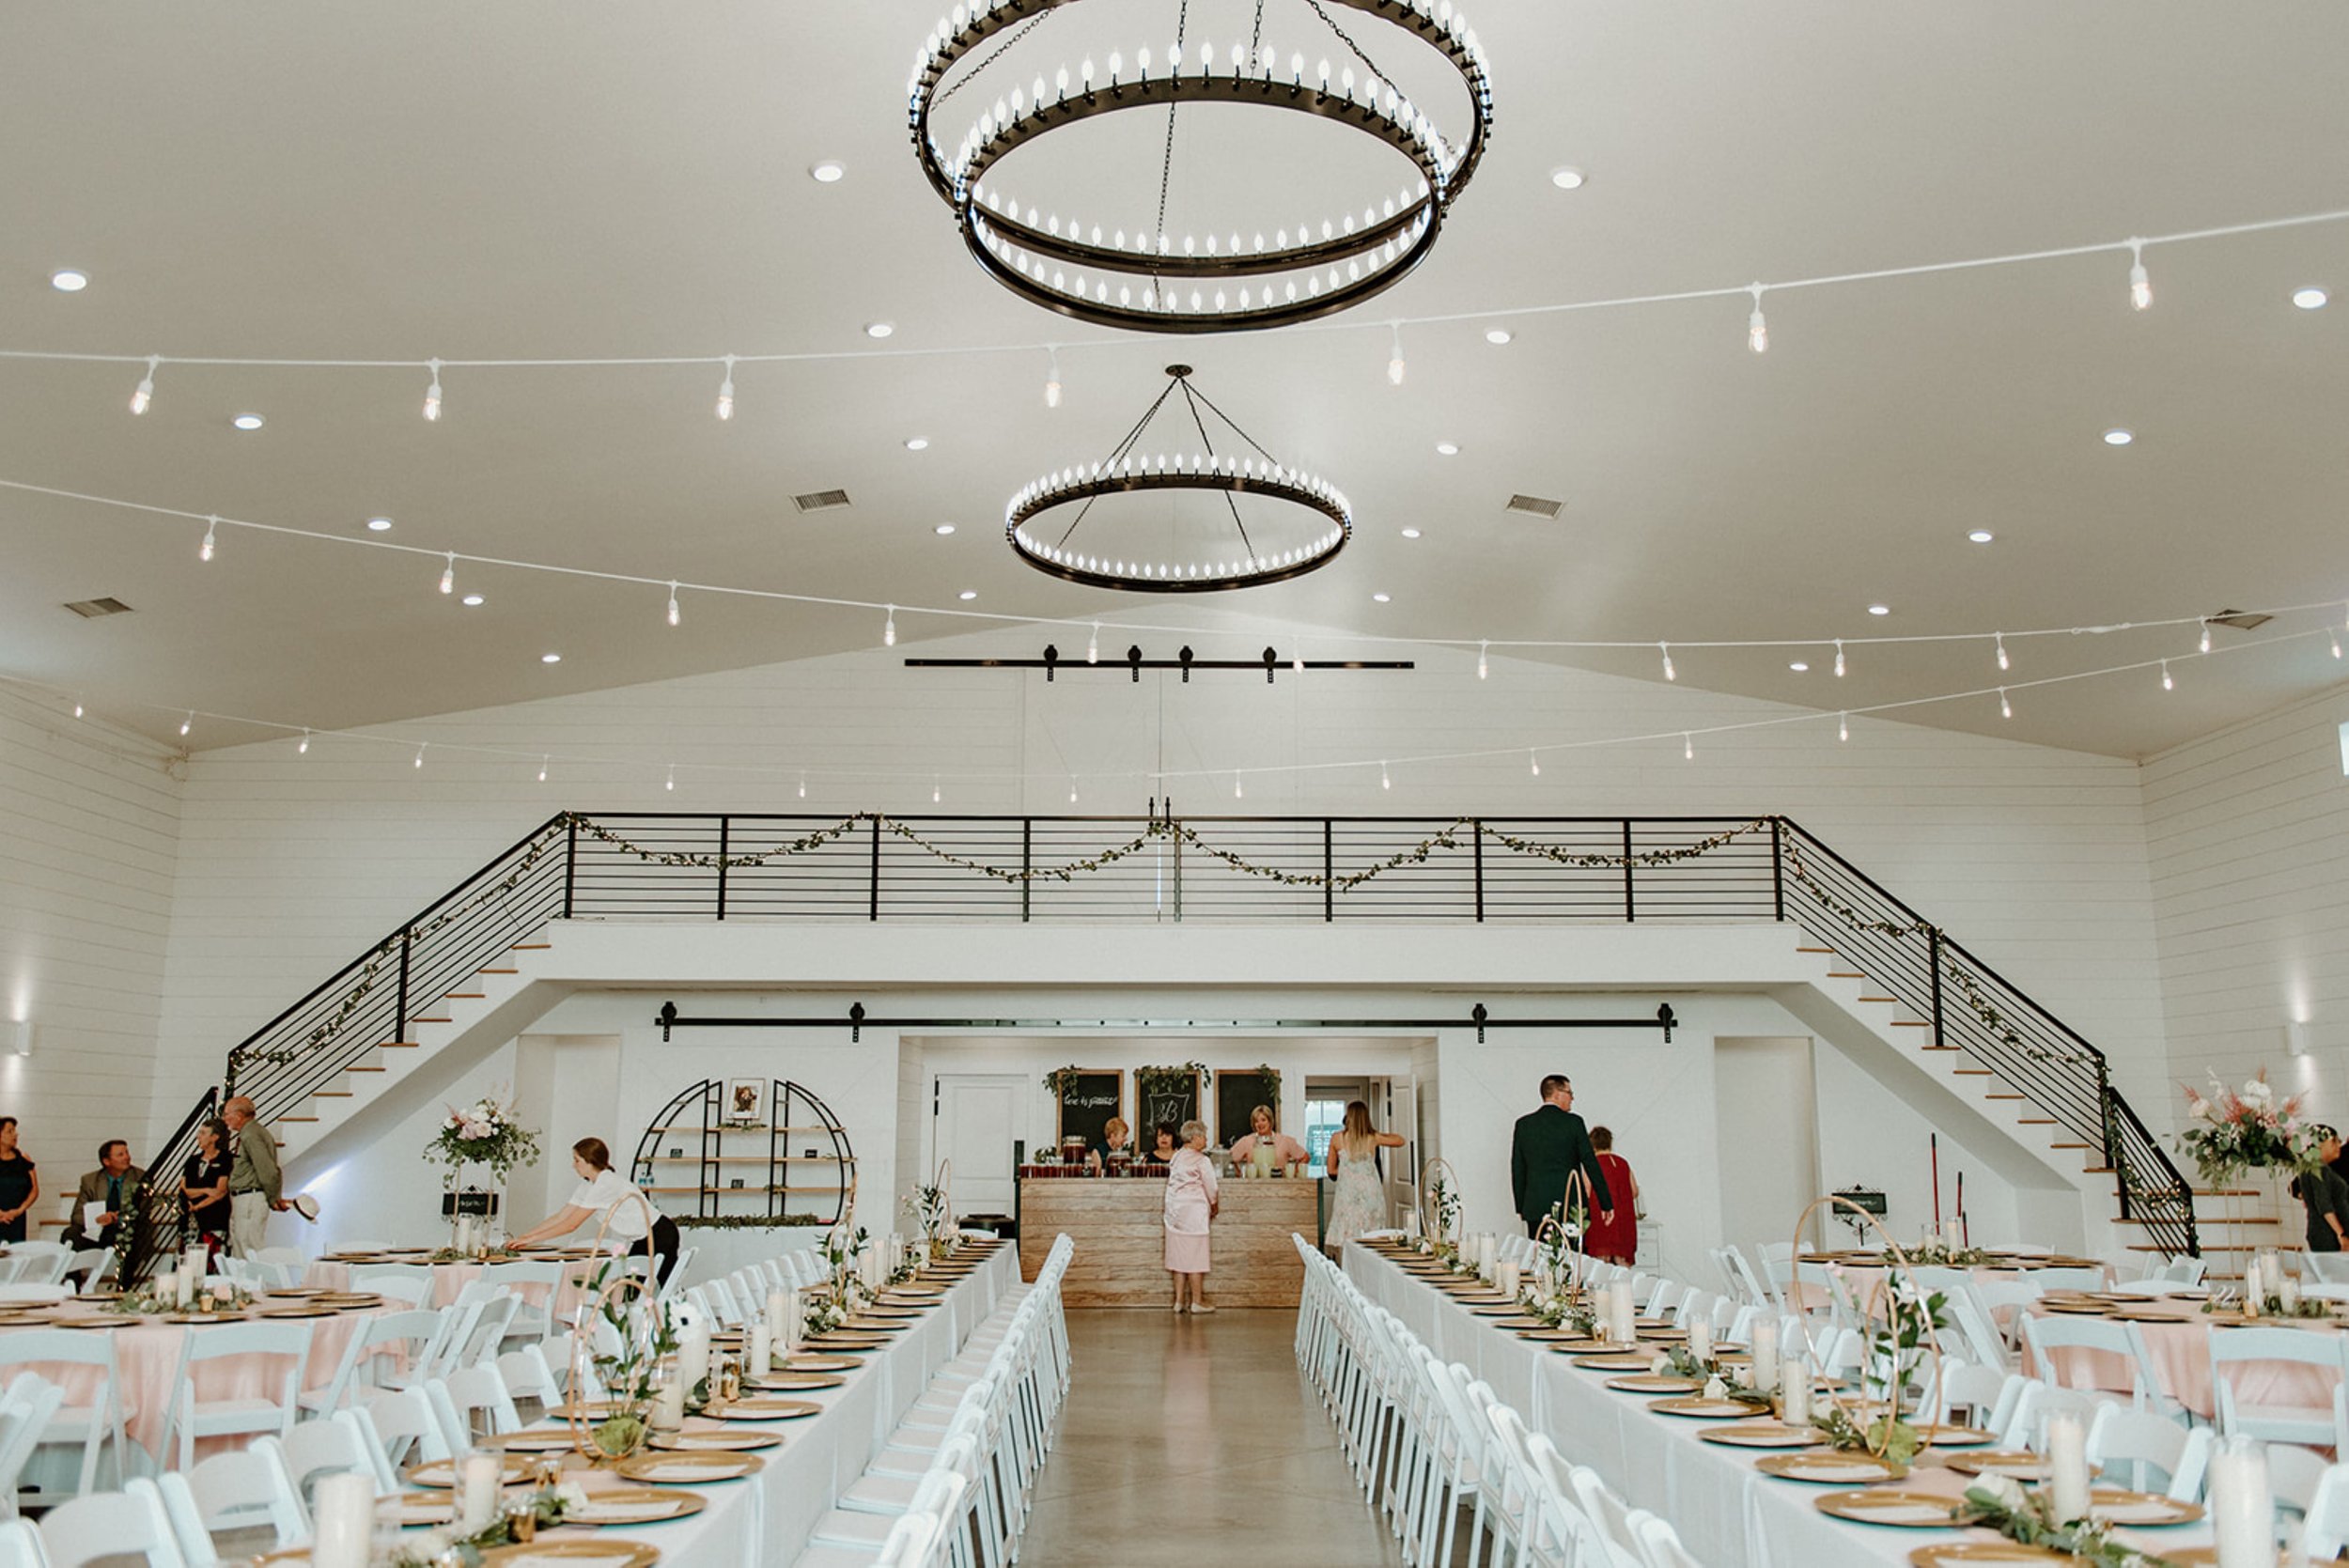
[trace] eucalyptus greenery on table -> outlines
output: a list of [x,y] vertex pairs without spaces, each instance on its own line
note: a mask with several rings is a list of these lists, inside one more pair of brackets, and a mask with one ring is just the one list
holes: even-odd
[[1718,1378],[1722,1386],[1722,1397],[1766,1410],[1772,1405],[1774,1395],[1739,1379],[1733,1370],[1696,1358],[1684,1343],[1672,1343],[1660,1353],[1661,1370],[1674,1375],[1691,1378],[1702,1383]]
[[[520,1543],[512,1518],[503,1516],[479,1531],[461,1534],[456,1525],[445,1525],[412,1533],[403,1533],[389,1559],[389,1568],[445,1568],[452,1563],[474,1568],[485,1561],[487,1552]],[[585,1508],[589,1500],[583,1487],[568,1482],[539,1489],[529,1499],[533,1531],[563,1525],[569,1513]]]
[[822,1216],[811,1214],[766,1214],[725,1216],[671,1216],[672,1219],[680,1229],[692,1228],[723,1230],[820,1227],[834,1222]]
[[1979,1248],[1950,1248],[1937,1237],[1927,1239],[1906,1251],[1910,1265],[1930,1266],[1980,1267],[1995,1265],[1999,1260],[1986,1250]]
[[[2334,1301],[2320,1297],[2303,1297],[2288,1306],[2280,1296],[2273,1292],[2264,1294],[2261,1306],[2261,1316],[2294,1321],[2332,1321]],[[2241,1312],[2245,1304],[2244,1299],[2232,1292],[2206,1297],[2198,1311],[2206,1314],[2221,1312]]]
[[2169,1560],[2111,1540],[2108,1526],[2091,1519],[2058,1521],[2053,1518],[2050,1496],[2045,1489],[2025,1488],[2010,1477],[1993,1475],[1970,1486],[1952,1512],[1952,1525],[1986,1527],[2021,1545],[2040,1546],[2060,1552],[2093,1568],[2166,1568]]
[[1872,1453],[1896,1465],[1907,1466],[1921,1446],[1921,1436],[1912,1425],[1889,1413],[1879,1413],[1862,1422],[1842,1405],[1830,1405],[1813,1416],[1812,1423],[1830,1448],[1840,1452]]
[[[647,1293],[636,1297],[643,1305],[634,1310],[623,1292],[604,1293],[621,1273],[621,1259],[606,1259],[586,1282],[585,1294],[612,1332],[616,1351],[599,1351],[592,1358],[596,1373],[606,1390],[612,1410],[593,1426],[594,1444],[605,1454],[622,1458],[639,1449],[649,1430],[646,1414],[654,1395],[655,1373],[662,1359],[678,1349],[675,1324],[668,1308]],[[588,1325],[582,1324],[582,1332],[592,1333]]]
[[1450,1244],[1460,1215],[1460,1198],[1441,1171],[1432,1173],[1429,1197],[1436,1222],[1432,1232],[1438,1250],[1441,1251]]
[[256,1299],[254,1293],[242,1284],[232,1284],[226,1296],[215,1295],[210,1288],[200,1289],[186,1306],[180,1304],[176,1293],[165,1294],[151,1284],[130,1290],[104,1304],[100,1310],[108,1314],[146,1316],[171,1313],[218,1314],[225,1319],[236,1317]]

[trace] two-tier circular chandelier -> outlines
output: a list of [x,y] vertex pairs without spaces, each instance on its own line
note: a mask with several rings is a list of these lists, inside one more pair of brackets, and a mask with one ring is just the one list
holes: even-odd
[[[1316,318],[1364,302],[1397,283],[1432,251],[1446,213],[1472,176],[1492,126],[1492,101],[1485,52],[1450,0],[1302,0],[1341,51],[1339,67],[1266,43],[1260,3],[1252,40],[1219,54],[1209,42],[1188,39],[1189,0],[1179,14],[1171,47],[1154,56],[1150,46],[1054,63],[1049,72],[1022,62],[1002,69],[1014,85],[983,106],[960,136],[944,146],[933,122],[948,99],[977,81],[1040,23],[1083,0],[967,0],[927,38],[909,85],[910,132],[926,177],[955,212],[970,254],[996,280],[1031,302],[1087,322],[1155,333],[1200,333],[1268,329]],[[1228,222],[1167,233],[1166,194],[1180,108],[1210,102],[1308,114],[1354,130],[1399,155],[1398,179],[1359,208],[1331,209],[1319,192],[1298,194],[1303,223],[1245,237]],[[1127,110],[1162,106],[1169,112],[1155,223],[1128,229],[1013,188],[1003,163],[1011,152],[1069,124]],[[1329,14],[1329,7],[1357,12],[1424,40],[1460,75],[1470,105],[1464,134],[1449,137]]]
[[[1005,537],[1019,559],[1041,571],[1087,585],[1155,593],[1209,592],[1262,585],[1303,575],[1332,561],[1352,536],[1351,508],[1344,493],[1322,478],[1281,463],[1190,384],[1190,365],[1168,365],[1169,384],[1106,458],[1045,474],[1017,491],[1005,507]],[[1119,528],[1121,542],[1076,537],[1098,501],[1110,497],[1151,491],[1208,493],[1221,497],[1231,526],[1231,536],[1183,540],[1167,536],[1146,544],[1129,525]],[[1152,421],[1179,391],[1201,446],[1195,453],[1151,453],[1140,445]],[[1260,520],[1252,536],[1238,507],[1241,497],[1264,497],[1304,511]],[[1244,441],[1256,456],[1242,458],[1215,452],[1202,410]],[[1044,515],[1074,504],[1076,516],[1054,527]],[[1301,530],[1293,520],[1307,513],[1313,520]]]

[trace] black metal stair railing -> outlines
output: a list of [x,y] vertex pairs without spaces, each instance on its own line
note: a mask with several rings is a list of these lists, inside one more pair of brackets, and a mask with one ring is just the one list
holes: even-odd
[[[437,1005],[551,920],[1220,922],[1796,922],[1915,1013],[1937,1048],[1964,1051],[2115,1172],[2123,1214],[2167,1251],[2197,1252],[2191,1189],[2112,1085],[2100,1051],[1797,824],[1783,817],[1428,817],[836,815],[774,813],[563,813],[550,818],[231,1050],[222,1092],[250,1094],[264,1124],[292,1120],[304,1102],[439,1014]],[[194,1114],[169,1151],[183,1160]]]

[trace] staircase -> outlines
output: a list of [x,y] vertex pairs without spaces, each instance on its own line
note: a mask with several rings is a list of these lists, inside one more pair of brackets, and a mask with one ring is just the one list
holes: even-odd
[[[1193,915],[1284,923],[1318,919],[1778,922],[1794,925],[1819,986],[2019,1142],[2036,1139],[2073,1186],[2111,1178],[2113,1219],[2133,1250],[2164,1256],[2211,1254],[2214,1274],[2237,1271],[2260,1226],[2234,1225],[2206,1248],[2192,1189],[2110,1080],[2104,1053],[1789,818],[1559,819],[933,817],[561,814],[547,820],[231,1050],[219,1095],[243,1093],[292,1157],[328,1155],[396,1120],[392,1084],[429,1092],[456,1079],[473,1053],[450,1048],[519,1032],[549,1003],[531,970],[553,920],[988,918],[1183,919],[1187,875]],[[161,1153],[154,1169],[178,1169],[207,1097]]]

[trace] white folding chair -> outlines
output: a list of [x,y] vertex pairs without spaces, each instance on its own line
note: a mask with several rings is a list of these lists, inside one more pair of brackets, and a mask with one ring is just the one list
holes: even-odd
[[1634,1540],[1648,1568],[1700,1568],[1696,1559],[1688,1553],[1670,1522],[1645,1511],[1634,1511],[1630,1517]]
[[2216,1422],[2221,1435],[2245,1434],[2268,1443],[2299,1443],[2339,1449],[2349,1448],[2349,1431],[2342,1430],[2338,1393],[2329,1393],[2327,1405],[2244,1405],[2237,1400],[2234,1383],[2240,1369],[2248,1363],[2292,1363],[2330,1373],[2336,1390],[2349,1369],[2349,1341],[2341,1335],[2281,1327],[2244,1327],[2214,1329],[2208,1337],[2214,1388]]
[[509,1393],[494,1363],[460,1368],[450,1372],[443,1378],[427,1380],[423,1389],[444,1430],[450,1432],[452,1449],[468,1448],[475,1436],[506,1434],[519,1430],[521,1422]]
[[76,1491],[85,1495],[97,1490],[99,1459],[102,1448],[111,1451],[116,1477],[123,1475],[126,1421],[136,1414],[122,1399],[112,1334],[103,1330],[17,1329],[0,1335],[0,1367],[75,1366],[96,1369],[100,1378],[87,1405],[61,1404],[37,1440],[37,1446],[79,1445],[84,1452]]
[[[2160,1374],[2139,1326],[2132,1321],[2025,1313],[2020,1322],[2032,1355],[2035,1374],[2054,1387],[2093,1389],[2096,1386],[2083,1358],[2091,1353],[2118,1357],[2130,1366],[2135,1405],[2169,1418],[2182,1414],[2181,1407],[2161,1384]],[[2067,1376],[2059,1352],[2077,1352],[2068,1359],[2072,1374]]]
[[2057,1389],[2032,1378],[2025,1383],[2002,1438],[2004,1448],[2045,1452],[2045,1422],[2050,1415],[2066,1410],[2078,1416],[2084,1428],[2092,1424],[2100,1409],[2119,1402],[2089,1391]]
[[[181,1353],[159,1450],[168,1456],[178,1441],[177,1468],[186,1469],[194,1464],[195,1440],[203,1437],[287,1433],[300,1415],[299,1399],[313,1337],[310,1323],[238,1322],[200,1327],[183,1335]],[[242,1357],[274,1358],[284,1362],[282,1380],[273,1395],[199,1399],[194,1389],[198,1368],[208,1361]]]
[[2123,1465],[2129,1466],[2129,1484],[2139,1491],[2148,1490],[2147,1467],[2159,1471],[2165,1479],[2163,1490],[2175,1501],[2200,1501],[2212,1445],[2211,1428],[2200,1425],[2188,1430],[2167,1417],[2109,1404],[2098,1411],[2086,1434],[2085,1452],[2089,1464],[2115,1472]]
[[142,1557],[149,1568],[188,1568],[158,1489],[152,1481],[132,1479],[120,1494],[94,1494],[78,1497],[49,1511],[39,1523],[38,1531],[48,1568],[79,1568],[101,1558]]
[[[356,1408],[329,1417],[299,1422],[282,1437],[271,1436],[257,1439],[250,1452],[267,1453],[277,1466],[298,1503],[311,1496],[318,1476],[355,1472],[369,1475],[382,1492],[396,1489],[397,1471],[382,1456],[366,1412]],[[444,1443],[439,1452],[419,1456],[425,1458],[448,1458]]]
[[211,1537],[214,1531],[270,1528],[279,1546],[289,1545],[308,1534],[310,1518],[286,1466],[282,1445],[254,1448],[210,1455],[184,1473],[169,1472],[156,1479],[183,1551],[194,1565],[217,1556]]
[[74,1248],[63,1242],[25,1241],[8,1244],[10,1257],[19,1266],[12,1282],[57,1285],[62,1281],[72,1263]]
[[37,1529],[31,1522],[22,1519],[12,1519],[0,1523],[0,1568],[48,1568]]
[[23,1373],[12,1380],[0,1399],[0,1518],[15,1517],[18,1508],[18,1490],[23,1471],[63,1400],[63,1389],[32,1373]]
[[2305,1510],[2301,1545],[2302,1556],[2310,1562],[2330,1562],[2349,1545],[2349,1464],[2336,1464],[2326,1468]]

